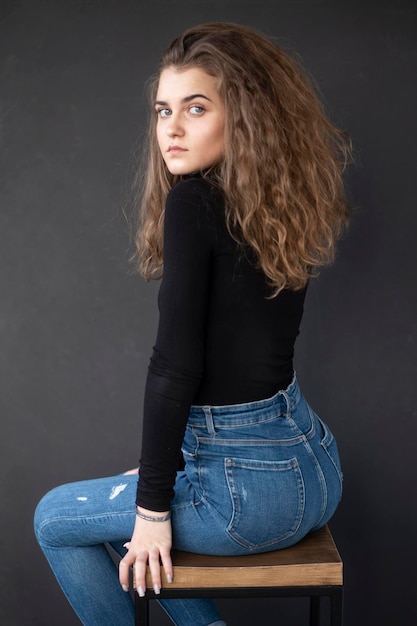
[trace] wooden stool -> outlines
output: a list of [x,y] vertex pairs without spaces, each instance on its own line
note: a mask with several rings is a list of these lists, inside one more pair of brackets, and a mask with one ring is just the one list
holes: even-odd
[[213,598],[256,597],[310,597],[310,626],[319,626],[320,618],[320,597],[325,596],[331,598],[331,626],[342,626],[343,574],[343,565],[329,529],[326,525],[321,529],[309,535],[296,545],[282,550],[253,555],[232,557],[208,556],[176,551],[172,552],[174,571],[174,582],[168,585],[163,570],[161,595],[157,596],[153,593],[149,569],[147,573],[147,592],[145,598],[140,598],[135,593],[135,626],[149,626],[149,601],[158,598],[196,598],[209,597]]

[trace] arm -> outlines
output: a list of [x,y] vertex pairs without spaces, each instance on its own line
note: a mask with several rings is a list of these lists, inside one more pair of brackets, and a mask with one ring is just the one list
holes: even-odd
[[[208,182],[198,179],[185,181],[173,189],[167,200],[164,232],[164,274],[159,297],[160,317],[156,342],[148,373],[145,395],[141,466],[137,497],[138,510],[154,517],[163,517],[169,510],[182,442],[190,407],[204,372],[204,343],[212,248],[209,212],[207,194],[212,192]],[[172,577],[172,566],[170,558],[171,538],[170,522],[152,522],[137,518],[129,550],[120,565],[120,582],[127,588],[129,566],[134,563],[138,590],[144,592],[146,564],[148,560],[151,569],[154,588],[160,589],[159,557],[162,561],[168,578]]]

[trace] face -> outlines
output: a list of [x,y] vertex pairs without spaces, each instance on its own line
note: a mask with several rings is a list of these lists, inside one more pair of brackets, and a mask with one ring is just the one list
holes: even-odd
[[179,70],[168,68],[161,73],[159,81],[155,106],[157,117],[157,141],[167,168],[173,175],[186,175],[208,168],[221,160],[224,153],[224,106],[217,92],[215,78],[198,68]]

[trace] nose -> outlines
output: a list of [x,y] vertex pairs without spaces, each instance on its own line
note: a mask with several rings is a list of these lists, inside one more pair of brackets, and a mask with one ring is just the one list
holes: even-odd
[[172,114],[167,125],[166,130],[168,137],[172,138],[178,136],[182,136],[184,133],[179,117],[176,115]]

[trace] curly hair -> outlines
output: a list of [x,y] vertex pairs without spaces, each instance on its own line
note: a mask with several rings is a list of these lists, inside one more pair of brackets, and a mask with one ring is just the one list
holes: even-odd
[[[295,290],[304,287],[309,278],[317,274],[317,269],[333,261],[336,242],[348,222],[348,209],[341,175],[350,155],[349,143],[344,134],[329,121],[310,78],[297,62],[265,36],[247,27],[229,23],[208,23],[189,29],[171,43],[162,56],[157,75],[150,84],[150,98],[154,102],[160,73],[167,68],[181,70],[197,67],[217,79],[218,92],[225,105],[225,157],[208,172],[203,172],[221,188],[225,197],[227,226],[232,237],[241,244],[250,246],[272,289],[272,298],[285,288]],[[163,229],[165,200],[169,191],[181,177],[170,174],[164,162],[156,141],[156,117],[152,116],[148,132],[147,165],[141,190],[140,224],[136,238],[136,258],[139,270],[146,279],[161,277],[163,269]]]

